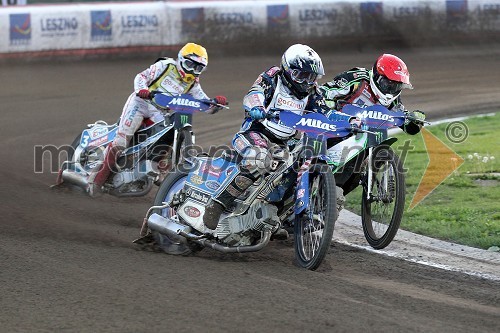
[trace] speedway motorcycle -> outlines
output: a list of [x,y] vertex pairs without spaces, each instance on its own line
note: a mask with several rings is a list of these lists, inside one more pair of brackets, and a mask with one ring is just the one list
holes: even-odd
[[[141,128],[134,135],[131,141],[131,146],[123,151],[117,161],[117,169],[104,185],[103,191],[118,197],[134,197],[147,195],[155,183],[159,185],[167,172],[183,161],[184,156],[180,153],[196,142],[192,127],[193,114],[197,112],[205,112],[213,105],[227,107],[216,103],[210,100],[198,100],[187,94],[173,95],[153,90],[150,103],[158,109],[165,112],[165,119],[154,124],[147,118]],[[55,186],[60,186],[65,183],[73,184],[86,189],[89,176],[93,169],[102,163],[106,147],[114,140],[118,130],[118,122],[110,125],[101,120],[87,126],[74,140],[68,152],[68,160],[62,164]]]
[[331,243],[337,212],[335,205],[328,204],[336,199],[336,188],[334,175],[327,163],[326,148],[326,138],[342,138],[352,132],[348,121],[333,122],[321,114],[310,112],[302,115],[289,111],[280,110],[278,118],[282,124],[304,133],[303,138],[291,147],[274,146],[269,149],[272,155],[270,163],[270,173],[253,184],[235,200],[234,204],[223,213],[215,230],[210,230],[204,226],[203,220],[206,204],[234,179],[238,180],[238,161],[241,157],[231,150],[219,157],[212,157],[201,156],[193,158],[186,170],[180,170],[167,176],[158,191],[154,204],[147,213],[141,231],[141,237],[133,242],[148,248],[152,243],[168,254],[188,254],[208,247],[224,253],[238,253],[258,251],[265,247],[273,236],[282,231],[287,224],[293,224],[295,237],[294,244],[296,263],[301,267],[312,270],[317,269],[326,255]]
[[342,187],[345,196],[359,185],[362,185],[361,216],[364,235],[369,245],[376,249],[383,249],[391,243],[399,228],[402,219],[405,203],[405,175],[402,162],[391,147],[398,139],[388,137],[388,129],[401,126],[408,120],[417,121],[410,114],[399,111],[391,111],[381,105],[375,105],[364,108],[348,104],[337,114],[359,117],[363,123],[363,128],[369,130],[358,134],[338,143],[328,149],[329,162],[335,176],[337,186]]

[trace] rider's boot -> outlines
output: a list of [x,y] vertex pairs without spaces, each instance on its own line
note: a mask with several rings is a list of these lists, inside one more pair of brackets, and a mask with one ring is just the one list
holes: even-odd
[[205,212],[203,217],[203,221],[206,227],[212,230],[215,230],[218,224],[221,215],[226,208],[230,207],[234,200],[247,190],[256,180],[253,175],[241,173],[233,179],[222,192],[215,197],[211,199],[205,208]]
[[123,149],[110,143],[107,148],[103,163],[97,166],[91,173],[88,180],[88,185],[87,190],[88,194],[92,197],[97,197],[103,194],[102,188],[111,173],[112,169],[116,166],[118,156]]

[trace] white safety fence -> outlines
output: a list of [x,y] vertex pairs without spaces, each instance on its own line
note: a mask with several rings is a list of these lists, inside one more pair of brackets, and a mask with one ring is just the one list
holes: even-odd
[[428,1],[364,0],[317,0],[303,1],[293,0],[277,1],[219,1],[108,3],[14,6],[0,7],[0,55],[57,50],[85,50],[91,53],[100,49],[178,45],[192,40],[222,42],[235,40],[253,42],[260,38],[279,38],[284,37],[309,38],[407,34],[410,39],[413,32],[423,35],[446,31],[461,33],[500,33],[500,0],[440,0]]

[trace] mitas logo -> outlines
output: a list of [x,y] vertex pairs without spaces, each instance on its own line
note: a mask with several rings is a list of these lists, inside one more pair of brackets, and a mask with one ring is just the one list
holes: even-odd
[[364,110],[363,112],[358,114],[358,117],[362,118],[366,118],[382,120],[387,121],[394,122],[394,118],[391,116],[387,114],[385,114],[379,111],[372,111]]
[[200,107],[200,102],[198,102],[183,98],[174,98],[169,104],[184,106],[196,107]]
[[336,126],[333,124],[325,123],[320,120],[314,119],[306,119],[302,118],[296,125],[298,125],[312,127],[320,129],[332,131],[336,131]]

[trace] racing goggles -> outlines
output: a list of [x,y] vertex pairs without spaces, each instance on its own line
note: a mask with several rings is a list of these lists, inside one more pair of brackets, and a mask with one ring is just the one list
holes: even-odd
[[194,61],[188,58],[184,58],[181,62],[183,68],[186,72],[190,72],[196,75],[200,75],[203,70],[204,70],[205,66],[205,65],[202,64]]
[[292,80],[298,83],[302,83],[306,82],[307,84],[311,84],[315,82],[318,77],[317,73],[310,72],[306,72],[295,69],[291,70],[291,68],[288,72]]
[[391,80],[384,76],[380,75],[376,82],[379,89],[383,94],[389,94],[396,95],[400,93],[403,88],[403,84],[404,83]]

